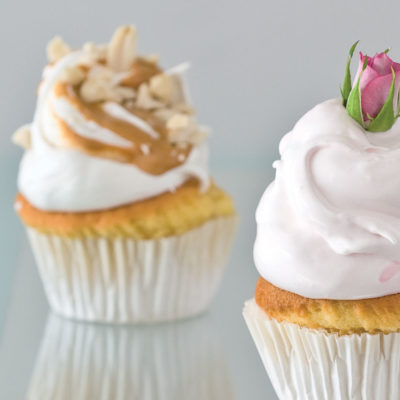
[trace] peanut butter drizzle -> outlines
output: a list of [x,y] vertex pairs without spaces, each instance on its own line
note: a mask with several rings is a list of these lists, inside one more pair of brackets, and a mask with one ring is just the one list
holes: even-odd
[[126,86],[132,87],[137,90],[141,83],[146,82],[152,77],[162,72],[160,68],[156,65],[145,61],[140,59],[136,59],[132,66],[132,73],[123,80],[122,84]]
[[[159,134],[159,138],[154,138],[134,125],[111,116],[102,109],[102,103],[85,103],[78,94],[79,89],[61,81],[54,86],[54,92],[57,97],[64,97],[86,118],[111,131],[125,139],[132,142],[132,147],[120,147],[111,145],[81,136],[55,114],[54,115],[59,125],[65,143],[72,148],[78,149],[90,155],[110,159],[121,162],[134,164],[143,171],[155,175],[161,174],[182,164],[188,156],[192,147],[180,148],[168,141],[164,123],[156,118],[150,111],[126,106],[125,109],[145,121]],[[140,76],[143,82],[149,78],[149,67],[142,68],[146,63],[136,63],[137,72],[132,75],[137,81],[130,80],[130,85],[138,85],[138,77]],[[149,149],[148,154],[142,150],[144,146]]]

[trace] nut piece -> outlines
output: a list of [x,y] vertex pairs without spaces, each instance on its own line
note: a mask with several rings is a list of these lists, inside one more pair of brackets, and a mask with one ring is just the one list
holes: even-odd
[[193,129],[193,121],[191,121],[189,116],[182,114],[175,114],[167,121],[166,125],[168,133],[168,140],[172,143],[185,143],[189,142],[191,132]]
[[119,103],[120,103],[124,101],[130,101],[136,98],[136,93],[134,89],[129,87],[120,86],[116,86],[111,88],[110,95],[110,100],[113,100]]
[[136,28],[133,26],[122,26],[117,29],[112,38],[107,51],[107,64],[110,68],[116,72],[128,71],[131,67],[134,61],[136,54]]
[[170,118],[177,114],[184,114],[194,116],[195,112],[193,108],[191,106],[184,104],[180,104],[178,105],[174,105],[173,108],[171,106],[167,107],[159,108],[158,109],[154,111],[154,114],[157,118],[166,123]]
[[136,105],[140,108],[142,108],[146,110],[150,110],[160,108],[164,106],[161,102],[154,99],[151,95],[149,87],[146,83],[143,83],[139,86],[138,91],[137,101]]
[[83,45],[83,51],[90,54],[93,58],[95,60],[99,60],[106,59],[107,55],[107,46],[103,45],[97,45],[92,42],[88,42]]
[[157,54],[150,54],[146,55],[142,55],[138,57],[138,58],[146,63],[154,65],[158,65],[160,58],[161,57]]
[[165,74],[159,74],[154,76],[150,79],[149,86],[151,94],[158,99],[167,103],[171,100],[173,89],[173,85],[172,78]]
[[192,115],[196,114],[195,113],[195,111],[193,107],[187,104],[181,103],[182,104],[178,104],[174,105],[174,109],[179,112],[182,113]]
[[30,126],[29,124],[21,127],[13,134],[12,139],[13,143],[27,150],[30,149],[31,145],[30,134]]
[[49,42],[46,49],[47,53],[47,57],[50,63],[54,63],[58,61],[66,55],[71,51],[70,47],[66,44],[62,38],[58,36],[56,36]]
[[80,95],[83,100],[90,103],[93,102],[102,101],[108,99],[111,85],[111,81],[113,74],[111,70],[103,66],[94,66],[89,72],[87,78],[83,83],[80,89]]
[[206,139],[208,135],[208,131],[204,129],[199,128],[196,123],[194,119],[187,115],[183,114],[176,114],[167,121],[168,139],[171,143],[175,143],[179,145],[183,144],[188,143],[192,145],[199,145]]
[[104,80],[98,79],[87,79],[82,85],[80,89],[80,95],[83,100],[89,103],[100,101],[103,101],[109,99],[110,88],[108,82]]
[[154,113],[155,117],[166,123],[168,120],[176,114],[176,112],[174,109],[168,108],[160,108],[154,111]]
[[188,116],[183,114],[174,114],[167,122],[167,129],[173,131],[182,130],[188,128],[190,124],[190,120]]
[[106,67],[101,65],[94,65],[89,71],[88,76],[88,80],[102,80],[106,81],[111,82],[114,77],[114,75],[113,71]]
[[68,67],[66,68],[65,68],[60,77],[61,80],[72,85],[77,85],[81,83],[85,78],[85,73],[81,68],[77,67]]
[[136,93],[134,89],[129,87],[119,86],[114,82],[115,74],[109,68],[102,66],[95,66],[89,73],[87,78],[83,83],[80,89],[80,95],[84,101],[88,102],[88,103],[108,100],[113,101],[121,102],[125,100],[131,100],[136,98]]

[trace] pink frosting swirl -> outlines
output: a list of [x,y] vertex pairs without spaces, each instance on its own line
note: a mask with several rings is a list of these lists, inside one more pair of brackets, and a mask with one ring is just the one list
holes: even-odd
[[280,288],[311,298],[342,299],[372,298],[400,292],[400,123],[396,122],[390,130],[382,133],[367,132],[349,116],[339,100],[330,100],[315,107],[299,120],[292,131],[283,138],[280,144],[281,159],[275,162],[276,178],[267,189],[260,202],[256,215],[258,229],[254,250],[255,263],[261,276]]

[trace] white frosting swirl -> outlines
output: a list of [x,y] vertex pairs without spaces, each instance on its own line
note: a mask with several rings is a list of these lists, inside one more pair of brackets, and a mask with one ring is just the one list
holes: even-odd
[[[66,101],[54,98],[53,87],[65,68],[76,66],[83,62],[88,64],[88,54],[81,50],[68,54],[52,67],[47,67],[44,72],[33,123],[31,127],[31,149],[25,152],[20,167],[18,182],[19,191],[37,208],[48,211],[83,212],[110,208],[152,197],[168,191],[173,191],[191,177],[199,178],[203,190],[209,185],[208,164],[208,146],[204,144],[195,147],[183,164],[160,175],[153,175],[145,172],[134,165],[91,156],[80,151],[63,147],[63,138],[49,107],[80,135],[110,144],[122,147],[130,146],[130,143],[113,132],[101,127],[92,121],[88,121],[76,110],[71,111],[71,107]],[[146,122],[136,117],[132,117],[128,121],[152,135],[156,134]],[[116,103],[107,103],[105,106],[109,112],[126,120],[127,116]]]
[[292,131],[283,138],[280,144],[281,160],[275,162],[276,178],[265,191],[257,210],[256,217],[258,228],[254,251],[255,262],[261,276],[276,286],[309,298],[344,299],[372,298],[400,292],[400,122],[395,123],[391,130],[380,133],[367,132],[349,116],[339,100],[329,100],[315,107],[299,120]]

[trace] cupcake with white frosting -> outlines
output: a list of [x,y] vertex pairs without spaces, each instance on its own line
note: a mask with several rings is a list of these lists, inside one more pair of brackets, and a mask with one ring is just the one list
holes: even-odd
[[279,398],[287,400],[367,400],[400,398],[398,382],[400,375],[400,199],[400,124],[397,120],[400,79],[400,64],[393,62],[385,52],[369,57],[360,53],[359,69],[352,86],[349,67],[354,46],[350,53],[341,99],[330,100],[318,105],[301,118],[280,143],[281,160],[275,162],[276,177],[264,194],[257,209],[257,237],[254,248],[255,263],[260,275],[254,298],[245,304],[244,316]]
[[52,39],[47,48],[49,61],[38,89],[38,101],[32,124],[24,126],[15,133],[14,141],[26,149],[20,166],[16,210],[26,226],[50,304],[54,311],[64,316],[85,320],[109,322],[147,322],[176,319],[201,312],[208,306],[220,280],[234,231],[235,214],[231,198],[210,180],[208,169],[207,129],[198,125],[188,95],[184,77],[187,63],[163,72],[155,55],[143,56],[136,55],[136,29],[130,25],[118,28],[108,45],[85,44],[81,49],[73,50],[60,38]]

